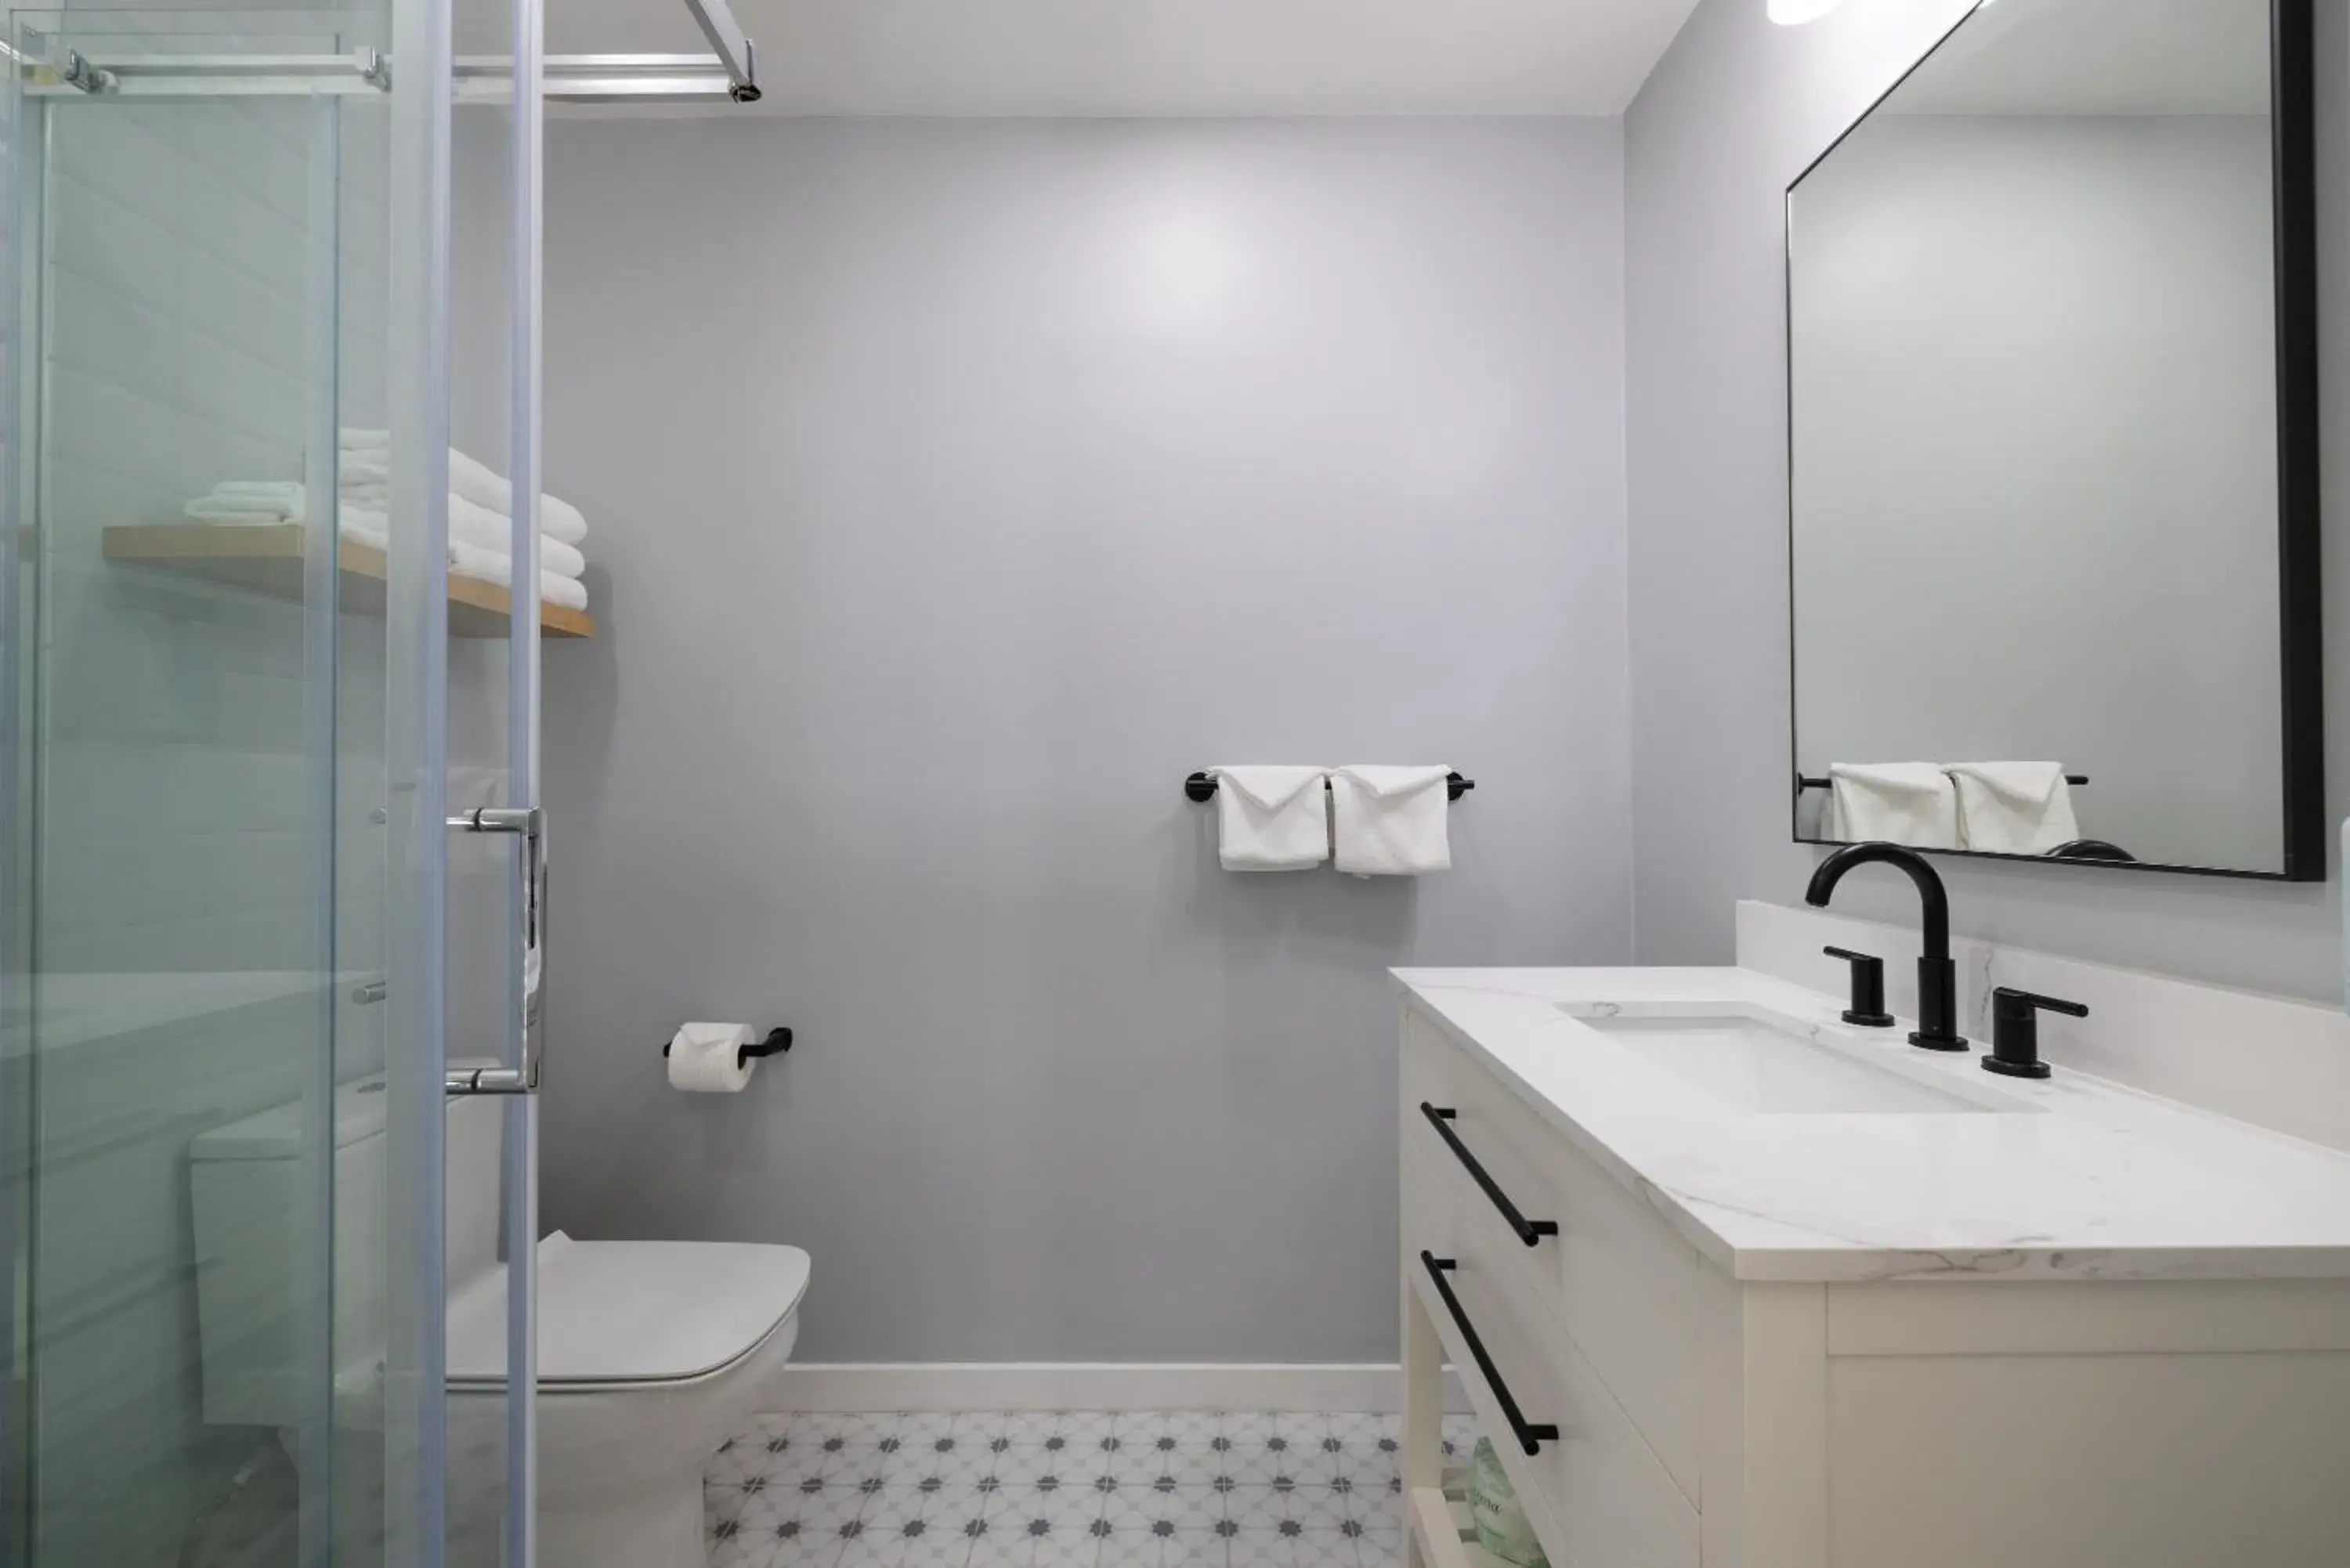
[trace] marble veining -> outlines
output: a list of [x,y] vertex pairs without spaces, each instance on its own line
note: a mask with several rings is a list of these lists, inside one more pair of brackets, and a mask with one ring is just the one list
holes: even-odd
[[[1842,1001],[1755,971],[1737,969],[1398,970],[1411,1004],[1493,1071],[1502,1082],[1713,1262],[1742,1280],[1852,1282],[1948,1277],[2096,1280],[2350,1278],[2350,1157],[2070,1070],[2044,1082],[1990,1078],[1970,1054],[1921,1053],[1906,1044],[1907,1029],[1865,1032],[1841,1024]],[[1633,1007],[1690,1002],[1752,1005],[1798,1024],[1812,1040],[2002,1111],[1749,1115],[1727,1106],[1563,1010],[1605,1019]],[[1985,1018],[1973,1032],[1978,1053],[1989,1037]]]

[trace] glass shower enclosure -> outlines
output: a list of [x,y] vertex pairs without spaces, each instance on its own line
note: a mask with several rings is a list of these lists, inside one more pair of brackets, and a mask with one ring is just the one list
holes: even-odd
[[[0,1305],[0,1563],[45,1568],[531,1562],[535,1118],[546,833],[536,807],[538,595],[517,591],[502,615],[450,601],[448,452],[452,442],[513,479],[513,581],[536,584],[537,151],[541,67],[536,0],[392,0],[348,9],[11,11],[0,60],[5,275],[0,289],[0,1240],[12,1272]],[[448,1313],[475,1292],[505,1301],[508,1376],[451,1387],[444,1368]]]

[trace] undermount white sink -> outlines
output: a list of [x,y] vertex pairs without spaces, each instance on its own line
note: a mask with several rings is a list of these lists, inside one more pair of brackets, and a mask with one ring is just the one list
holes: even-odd
[[[1735,1110],[1762,1114],[1952,1114],[2036,1109],[1990,1086],[1963,1085],[1933,1067],[1899,1058],[1871,1059],[1887,1047],[1879,1041],[1812,1025],[1752,1003],[1567,1002],[1558,1009],[1629,1052]],[[1886,1031],[1883,1039],[1904,1042],[1907,1034]]]

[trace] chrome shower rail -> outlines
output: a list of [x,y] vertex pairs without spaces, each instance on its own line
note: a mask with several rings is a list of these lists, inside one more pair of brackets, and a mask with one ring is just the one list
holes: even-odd
[[[27,95],[66,101],[103,98],[172,100],[231,97],[304,97],[379,93],[390,89],[394,66],[390,56],[370,47],[342,54],[101,56],[69,49],[55,62],[17,56]],[[756,81],[740,79],[723,57],[706,54],[601,54],[546,57],[543,76],[543,98],[550,103],[751,103],[761,96]],[[508,101],[514,94],[512,57],[462,57],[453,62],[454,101],[477,104]]]
[[[271,56],[172,54],[98,57],[73,47],[50,59],[0,42],[0,61],[24,70],[28,95],[64,99],[103,97],[175,99],[239,96],[311,96],[387,90],[391,81],[390,57],[374,48],[359,47],[348,53]],[[684,0],[712,54],[611,54],[546,56],[543,61],[543,99],[562,103],[757,102],[762,96],[755,44],[742,29],[726,0]],[[461,57],[453,62],[456,102],[493,102],[511,99],[515,60],[510,57]]]
[[28,52],[17,53],[14,61],[27,78],[23,87],[27,96],[69,100],[79,98],[170,99],[261,96],[307,96],[384,90],[390,86],[389,63],[379,51],[366,47],[340,54],[258,55],[188,54],[98,56],[72,47],[47,60]]

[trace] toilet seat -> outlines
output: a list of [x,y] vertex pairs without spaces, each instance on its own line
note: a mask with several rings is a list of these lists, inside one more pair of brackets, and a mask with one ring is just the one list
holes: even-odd
[[[540,1242],[537,1327],[538,1388],[543,1392],[688,1382],[717,1372],[750,1355],[795,1313],[808,1285],[811,1260],[798,1248],[770,1244],[657,1241],[577,1242],[557,1231]],[[448,1321],[446,1375],[451,1387],[502,1387],[505,1379],[505,1280],[503,1267],[452,1298]]]

